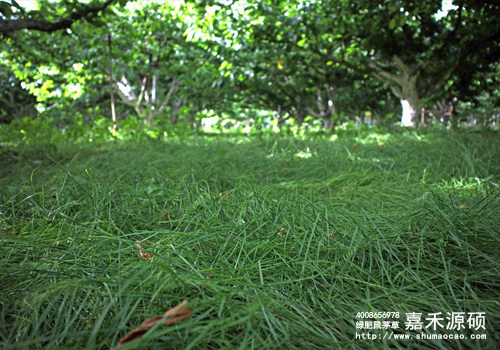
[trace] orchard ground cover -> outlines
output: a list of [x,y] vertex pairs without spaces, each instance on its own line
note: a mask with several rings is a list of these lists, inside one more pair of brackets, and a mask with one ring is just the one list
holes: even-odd
[[[391,134],[365,133],[339,137],[245,137],[241,136],[189,137],[162,141],[120,142],[3,152],[0,161],[1,246],[0,251],[0,342],[5,349],[66,348],[109,349],[147,318],[161,314],[188,299],[191,315],[168,326],[155,325],[142,338],[119,347],[123,349],[341,349],[418,349],[494,349],[499,347],[500,283],[500,138],[495,134],[402,131]],[[449,312],[465,312],[464,330],[447,329]],[[407,313],[422,313],[423,330],[406,329]],[[417,340],[421,333],[462,336],[469,339]],[[469,326],[468,315],[483,311],[485,328]],[[442,327],[427,327],[430,313],[441,313]],[[381,335],[377,340],[355,339],[362,333]],[[394,340],[394,334],[408,334],[412,340]],[[380,330],[364,329],[366,324],[379,322]],[[369,312],[399,313],[399,318],[382,314],[370,316]],[[399,321],[399,328],[388,327],[383,321]],[[485,340],[471,340],[474,334],[485,335]]]

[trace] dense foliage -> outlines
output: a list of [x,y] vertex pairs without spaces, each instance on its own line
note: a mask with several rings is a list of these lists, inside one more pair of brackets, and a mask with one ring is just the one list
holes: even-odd
[[[416,5],[412,2],[359,2],[355,4],[344,1],[309,2],[305,1],[242,1],[226,4],[218,2],[93,1],[83,5],[75,1],[52,2],[39,0],[37,9],[26,11],[14,1],[0,3],[1,24],[9,22],[10,30],[4,29],[1,50],[0,112],[2,123],[37,115],[63,130],[73,125],[101,125],[109,120],[114,131],[143,123],[152,135],[159,136],[204,131],[282,129],[298,132],[324,129],[332,131],[361,123],[391,125],[400,118],[403,125],[411,126],[423,122],[428,125],[495,127],[498,123],[499,33],[499,6],[485,1],[455,1],[446,13],[440,13],[441,1],[432,1]],[[26,26],[29,30],[13,30],[11,26],[41,21],[48,26],[68,20],[72,23],[49,30]]]

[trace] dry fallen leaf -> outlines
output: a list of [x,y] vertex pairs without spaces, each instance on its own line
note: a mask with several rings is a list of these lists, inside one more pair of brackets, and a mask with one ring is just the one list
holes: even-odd
[[88,318],[84,318],[80,320],[79,325],[87,324],[89,323],[89,319]]
[[140,251],[140,254],[142,258],[147,260],[151,260],[152,256],[150,254],[146,253],[144,253]]
[[277,233],[280,237],[285,237],[285,236],[284,232],[283,234],[284,228],[280,228],[282,229]]
[[[163,325],[167,326],[184,319],[191,315],[191,309],[187,307],[189,302],[185,299],[181,304],[169,310],[160,316],[155,316],[148,319],[141,323],[141,327],[139,327],[131,331],[118,342],[117,347],[140,338],[152,327],[161,320]],[[164,319],[168,317],[172,318]]]
[[[142,252],[140,249],[139,252],[142,258],[147,260],[151,260],[152,256],[150,254]],[[135,241],[139,244],[136,245],[140,248],[145,248],[145,246],[140,244],[141,242],[138,240]]]

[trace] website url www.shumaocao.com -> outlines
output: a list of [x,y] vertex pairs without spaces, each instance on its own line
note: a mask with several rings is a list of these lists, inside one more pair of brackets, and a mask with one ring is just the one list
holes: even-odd
[[385,339],[406,340],[411,340],[415,339],[420,340],[432,340],[451,339],[449,340],[458,339],[486,339],[487,334],[472,334],[468,336],[463,334],[427,334],[423,333],[417,334],[406,334],[390,332],[385,332],[384,334],[372,333],[360,333],[356,332],[355,339],[358,340],[381,340]]

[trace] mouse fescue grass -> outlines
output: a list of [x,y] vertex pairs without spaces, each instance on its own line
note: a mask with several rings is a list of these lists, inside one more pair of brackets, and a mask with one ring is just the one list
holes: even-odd
[[[393,135],[309,139],[266,137],[196,137],[163,141],[146,141],[69,147],[49,153],[23,151],[22,159],[9,159],[1,173],[0,342],[3,349],[114,349],[119,339],[151,316],[159,315],[188,298],[192,316],[167,327],[155,327],[142,338],[119,349],[495,349],[499,347],[500,295],[500,138],[466,134],[403,132]],[[465,312],[465,329],[446,329],[451,312]],[[422,313],[423,328],[419,330],[405,329],[408,313]],[[484,312],[484,328],[470,329],[467,320],[471,312]],[[468,339],[420,340],[415,338],[421,334],[462,335]],[[432,313],[441,313],[443,327],[433,331],[425,319]],[[378,336],[376,340],[357,339],[364,333]],[[368,312],[388,312],[392,315],[369,316]],[[399,334],[410,336],[411,340],[394,339]],[[476,334],[484,334],[487,339],[471,340]]]

